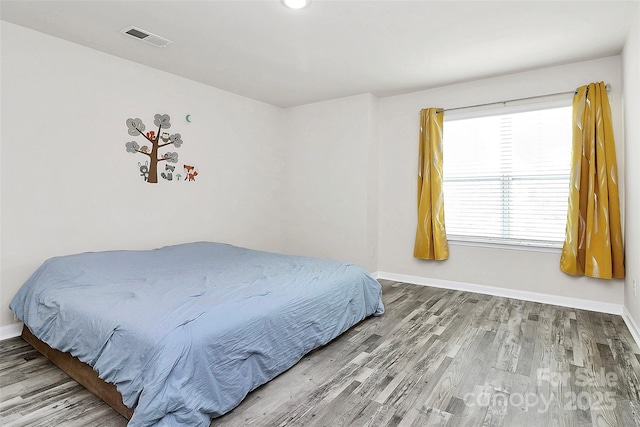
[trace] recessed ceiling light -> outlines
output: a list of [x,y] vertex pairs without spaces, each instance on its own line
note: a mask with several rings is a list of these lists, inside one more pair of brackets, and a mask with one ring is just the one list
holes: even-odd
[[310,0],[282,0],[282,3],[289,8],[294,9],[301,9],[306,7],[310,4]]

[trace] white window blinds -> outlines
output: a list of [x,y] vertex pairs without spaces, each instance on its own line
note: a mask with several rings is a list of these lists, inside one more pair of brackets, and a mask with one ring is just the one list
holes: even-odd
[[571,106],[463,119],[445,119],[443,138],[445,221],[448,239],[502,244],[549,247],[561,247],[564,237],[567,211],[571,144]]

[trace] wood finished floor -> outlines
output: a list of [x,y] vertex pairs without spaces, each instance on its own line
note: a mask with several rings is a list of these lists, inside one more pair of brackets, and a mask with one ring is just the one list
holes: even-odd
[[[290,370],[250,394],[235,410],[212,422],[212,426],[519,426],[640,426],[640,352],[620,316],[611,315],[491,296],[386,281],[382,281],[386,314],[365,320],[328,345],[309,354]],[[0,426],[126,426],[126,420],[60,371],[20,338],[0,341]]]

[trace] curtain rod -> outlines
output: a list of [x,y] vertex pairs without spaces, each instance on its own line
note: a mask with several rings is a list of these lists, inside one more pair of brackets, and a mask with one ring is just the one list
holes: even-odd
[[[493,102],[473,105],[461,107],[448,108],[442,109],[437,110],[436,113],[465,109],[479,107],[494,105],[505,104],[509,102],[528,100],[548,97],[561,95],[576,94],[577,90],[572,91],[560,92],[542,95],[510,99],[509,100]],[[611,89],[611,84],[606,84],[605,88],[608,93]]]

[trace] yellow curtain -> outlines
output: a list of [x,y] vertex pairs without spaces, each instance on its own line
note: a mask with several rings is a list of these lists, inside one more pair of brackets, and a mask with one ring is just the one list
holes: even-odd
[[418,222],[414,250],[414,258],[443,260],[448,258],[448,248],[444,220],[444,204],[442,186],[443,159],[442,154],[443,114],[442,109],[430,108],[421,110],[419,147],[418,200]]
[[624,277],[624,260],[618,190],[617,166],[610,108],[604,82],[599,82],[578,88],[573,101],[573,140],[571,166],[570,189],[566,234],[560,264],[561,271],[571,274],[610,279]]

